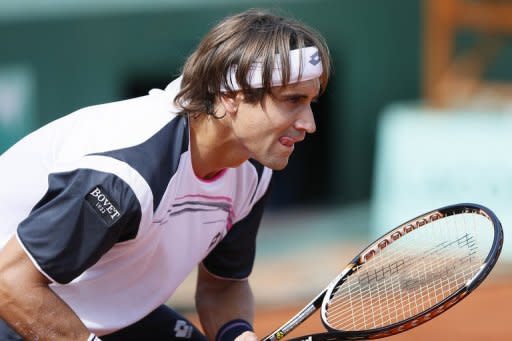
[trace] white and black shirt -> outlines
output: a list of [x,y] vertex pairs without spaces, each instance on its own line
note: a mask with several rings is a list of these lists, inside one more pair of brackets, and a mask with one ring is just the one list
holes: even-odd
[[71,307],[90,330],[99,335],[110,333],[134,323],[165,302],[196,265],[202,261],[208,271],[217,276],[232,279],[245,279],[250,273],[254,262],[255,240],[272,171],[253,161],[248,161],[236,168],[227,168],[214,179],[207,181],[197,178],[192,169],[189,146],[187,117],[177,115],[178,109],[171,104],[180,85],[177,79],[164,90],[154,90],[147,96],[85,108],[50,123],[24,138],[0,157],[0,248],[14,234],[37,268],[52,281],[51,289]]

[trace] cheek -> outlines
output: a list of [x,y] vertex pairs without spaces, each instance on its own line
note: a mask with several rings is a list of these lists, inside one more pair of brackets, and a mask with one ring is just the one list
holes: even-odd
[[238,112],[238,119],[239,127],[243,129],[246,133],[250,134],[251,132],[254,133],[263,129],[269,125],[269,118],[267,113],[257,108],[249,108],[246,110]]
[[247,110],[243,112],[238,112],[233,128],[235,134],[239,139],[245,143],[251,143],[256,142],[264,137],[266,132],[264,115],[262,113],[255,110]]
[[237,123],[239,131],[239,136],[251,137],[263,139],[272,136],[274,131],[278,132],[287,130],[293,123],[294,114],[293,111],[298,109],[296,107],[292,108],[288,108],[284,105],[276,105],[272,103],[266,103],[265,109],[259,106],[246,106],[241,110],[238,113]]
[[249,134],[254,133],[260,130],[265,126],[266,118],[263,113],[255,110],[253,111],[249,111],[245,113],[244,112],[244,116],[241,120],[241,123],[245,132]]

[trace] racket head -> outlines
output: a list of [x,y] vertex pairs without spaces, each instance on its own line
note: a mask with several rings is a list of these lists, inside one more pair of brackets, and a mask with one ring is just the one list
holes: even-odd
[[399,333],[415,327],[434,318],[460,301],[478,286],[487,276],[494,266],[500,254],[503,242],[503,233],[501,224],[495,214],[489,209],[481,205],[469,203],[463,203],[444,207],[424,214],[408,221],[385,234],[361,252],[337,278],[327,287],[321,308],[321,318],[329,333],[314,334],[302,339],[317,340],[367,339],[384,337]]

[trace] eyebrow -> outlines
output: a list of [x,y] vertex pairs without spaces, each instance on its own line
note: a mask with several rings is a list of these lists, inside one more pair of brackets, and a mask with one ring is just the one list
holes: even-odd
[[[278,96],[282,97],[283,98],[292,98],[296,97],[301,98],[307,98],[311,97],[307,94],[300,92],[292,92],[288,93],[280,94]],[[314,101],[318,100],[320,94],[318,92],[312,99],[312,101]]]

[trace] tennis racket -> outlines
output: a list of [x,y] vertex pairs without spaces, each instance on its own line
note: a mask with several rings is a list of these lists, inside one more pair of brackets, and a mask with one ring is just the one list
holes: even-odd
[[487,208],[476,204],[458,204],[445,207],[426,213],[407,222],[388,232],[366,248],[317,296],[303,309],[282,326],[263,339],[269,341],[280,340],[320,308],[320,315],[327,332],[307,335],[291,340],[349,340],[381,338],[408,330],[432,319],[459,302],[476,288],[487,276],[496,263],[502,249],[503,235],[501,224],[493,212]]

